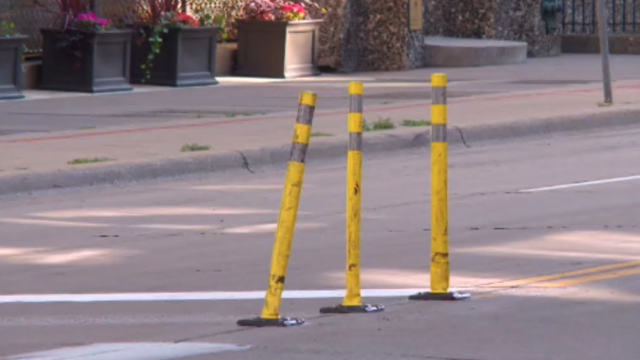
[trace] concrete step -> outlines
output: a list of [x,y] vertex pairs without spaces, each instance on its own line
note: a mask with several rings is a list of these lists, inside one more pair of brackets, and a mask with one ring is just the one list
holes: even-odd
[[444,37],[426,37],[424,44],[424,65],[427,67],[469,67],[514,64],[526,62],[528,46],[526,42],[522,42],[482,39],[468,39]]

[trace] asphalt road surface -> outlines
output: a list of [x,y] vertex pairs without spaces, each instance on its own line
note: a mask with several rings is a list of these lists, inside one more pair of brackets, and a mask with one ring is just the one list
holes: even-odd
[[234,324],[238,319],[260,315],[285,172],[280,168],[258,169],[256,173],[234,172],[198,178],[149,182],[116,188],[108,187],[46,193],[1,199],[0,213],[0,359],[75,360],[220,360],[420,359],[513,360],[553,359],[574,360],[637,360],[640,349],[640,229],[640,128],[615,132],[566,135],[451,149],[450,191],[452,287],[475,295],[471,300],[445,303],[409,302],[406,295],[428,287],[430,248],[429,152],[425,150],[368,157],[365,162],[362,267],[362,282],[367,302],[386,304],[386,311],[377,315],[319,316],[318,308],[339,303],[344,286],[345,248],[345,165],[342,160],[308,165],[282,315],[306,317],[306,326],[286,329],[241,329]]

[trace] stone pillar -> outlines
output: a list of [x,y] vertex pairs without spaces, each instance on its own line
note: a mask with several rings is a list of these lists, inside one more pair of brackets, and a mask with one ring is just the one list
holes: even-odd
[[560,29],[556,28],[547,33],[547,27],[541,16],[541,0],[460,0],[456,1],[436,0],[427,0],[428,16],[425,32],[430,35],[438,35],[465,38],[506,40],[527,42],[529,46],[528,55],[532,57],[560,55],[561,51]]
[[408,13],[409,0],[386,0],[382,1],[362,0],[323,0],[320,4],[330,11],[325,16],[325,22],[320,31],[320,43],[319,56],[320,65],[329,66],[342,72],[383,70],[387,71],[411,69],[422,67],[423,59],[422,55],[424,38],[423,31],[410,31],[409,26]]

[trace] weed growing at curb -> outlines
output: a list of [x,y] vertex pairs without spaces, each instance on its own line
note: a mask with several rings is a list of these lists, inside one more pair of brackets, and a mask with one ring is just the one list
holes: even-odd
[[409,127],[422,127],[431,126],[431,122],[426,120],[416,120],[406,119],[402,121],[402,126]]
[[195,144],[186,144],[181,148],[181,152],[188,152],[207,151],[211,149],[212,148],[208,145],[203,145],[197,144],[193,143]]
[[311,134],[311,137],[330,137],[334,135],[329,133],[328,133],[316,132]]
[[[229,118],[234,118],[238,116],[246,116],[244,117],[254,116],[254,114],[250,113],[237,113],[234,111],[235,112],[227,113],[224,115]],[[257,115],[263,115],[266,113],[260,113]]]
[[364,131],[380,131],[393,129],[397,126],[392,122],[390,118],[380,118],[380,119],[376,121],[371,125],[369,125],[366,121],[365,119],[364,124],[364,128],[363,126]]
[[71,161],[68,162],[69,165],[81,165],[97,163],[111,161],[112,159],[101,157],[103,158],[83,158],[75,159]]

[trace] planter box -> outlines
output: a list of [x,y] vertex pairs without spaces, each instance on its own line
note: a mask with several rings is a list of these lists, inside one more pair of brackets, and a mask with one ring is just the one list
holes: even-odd
[[[93,93],[124,91],[132,90],[129,80],[129,69],[131,38],[131,30],[116,30],[101,32],[82,32],[69,30],[65,31],[54,29],[41,29],[43,41],[42,82],[39,88],[52,90],[86,92]],[[79,40],[70,48],[62,46],[67,41],[65,37],[79,35]],[[76,56],[75,51],[81,57]]]
[[216,68],[215,72],[217,76],[224,75],[231,75],[235,67],[236,60],[237,54],[237,43],[218,43],[217,46]]
[[[131,82],[138,84],[161,85],[179,87],[214,85],[219,84],[215,77],[215,70],[218,27],[200,27],[198,28],[172,28],[162,36],[162,46],[159,54],[156,54],[151,71],[151,79],[145,79],[147,73],[140,66],[145,65],[151,50],[150,43],[145,40],[141,43],[134,42],[132,49],[131,74]],[[147,35],[151,33],[151,29],[146,27],[145,31]]]
[[0,38],[0,100],[19,99],[23,98],[22,89],[23,78],[22,69],[23,45],[27,38],[22,36]]
[[244,76],[279,78],[289,78],[321,75],[317,65],[317,53],[319,28],[324,20],[308,20],[292,22],[249,20],[237,20],[238,34],[238,65],[237,74]]

